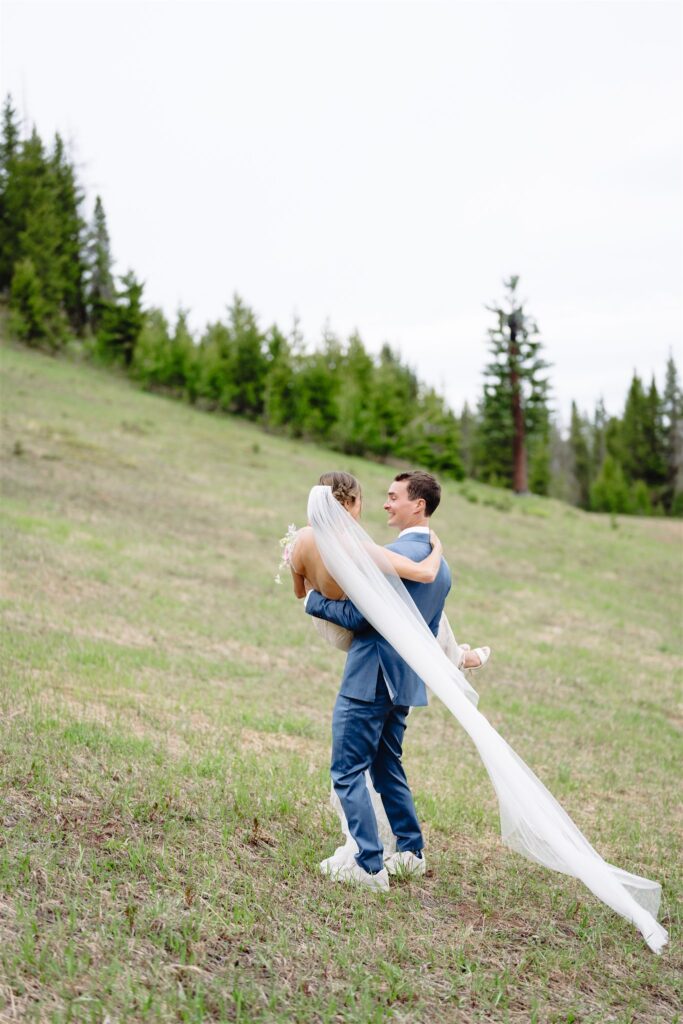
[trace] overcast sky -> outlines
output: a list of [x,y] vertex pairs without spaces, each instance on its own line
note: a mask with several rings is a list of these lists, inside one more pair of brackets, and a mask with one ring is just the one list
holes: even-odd
[[253,306],[263,327],[275,321],[286,330],[298,314],[307,340],[316,344],[326,321],[343,337],[357,328],[371,352],[389,340],[425,381],[441,388],[456,409],[480,396],[490,314],[483,306],[502,296],[502,279],[514,272],[543,333],[557,406],[566,422],[572,397],[589,410],[601,394],[612,412],[620,410],[632,371],[661,380],[669,349],[682,361],[683,297],[683,8],[679,2],[426,2],[121,2],[3,1],[1,31],[1,85],[46,140],[57,130],[71,141],[91,210],[96,192],[103,198],[119,273],[131,267],[144,279],[146,300],[172,315],[179,304],[189,308],[194,329],[222,316],[235,290]]

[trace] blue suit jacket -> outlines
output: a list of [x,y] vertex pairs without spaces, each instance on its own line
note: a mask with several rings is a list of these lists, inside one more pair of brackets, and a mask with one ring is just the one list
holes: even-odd
[[[347,658],[339,692],[344,696],[367,702],[374,702],[378,672],[381,667],[395,704],[406,706],[422,706],[428,703],[425,684],[392,647],[363,617],[354,604],[348,600],[335,601],[326,598],[316,591],[311,591],[306,606],[306,613],[334,622],[352,631],[354,636]],[[451,573],[443,559],[436,578],[431,585],[403,580],[411,596],[433,634],[437,634],[445,600],[451,586]],[[428,556],[431,550],[428,533],[406,533],[387,548],[420,562]]]

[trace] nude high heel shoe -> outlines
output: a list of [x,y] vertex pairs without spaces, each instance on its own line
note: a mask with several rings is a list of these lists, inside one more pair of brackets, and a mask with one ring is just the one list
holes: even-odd
[[487,646],[474,648],[473,650],[468,644],[459,645],[464,652],[477,655],[479,658],[479,665],[475,665],[467,667],[464,666],[465,655],[463,657],[461,666],[461,671],[470,671],[484,666],[489,660],[491,653],[491,648]]

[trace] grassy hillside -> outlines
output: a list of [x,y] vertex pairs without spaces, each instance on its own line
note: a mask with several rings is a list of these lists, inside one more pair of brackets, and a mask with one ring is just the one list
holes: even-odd
[[504,1022],[668,1022],[680,1019],[680,814],[681,715],[676,686],[681,660],[681,522],[595,517],[544,499],[515,499],[480,486],[449,484],[435,521],[455,576],[447,610],[458,638],[493,646],[493,661],[473,679],[481,695],[480,708],[547,784],[607,860],[663,882],[662,916],[672,940],[662,958],[650,954],[637,932],[573,881],[534,866],[501,847],[493,789],[467,736],[438,702],[410,714],[405,761],[425,831],[430,871],[425,880],[396,884],[384,898],[319,878],[316,865],[339,841],[335,819],[327,808],[330,716],[344,656],[321,645],[288,586],[275,586],[279,536],[304,517],[308,489],[325,468],[349,468],[364,481],[366,526],[379,541],[391,539],[381,507],[391,469],[267,435],[243,422],[212,416],[139,391],[111,374],[2,345],[2,683],[0,689],[0,1020],[55,1021]]

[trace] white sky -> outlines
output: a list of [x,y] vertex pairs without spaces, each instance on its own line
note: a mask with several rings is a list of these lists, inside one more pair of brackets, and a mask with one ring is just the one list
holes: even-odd
[[172,316],[179,303],[190,308],[193,328],[220,317],[235,290],[255,309],[264,328],[274,321],[287,330],[295,313],[309,342],[317,343],[326,320],[343,337],[356,327],[372,352],[389,340],[425,381],[442,389],[455,409],[480,395],[491,301],[502,296],[502,278],[516,272],[546,346],[557,407],[566,423],[571,398],[590,411],[600,393],[613,413],[620,410],[633,369],[661,382],[669,349],[683,358],[683,8],[679,2],[539,2],[258,2],[49,2],[3,0],[0,28],[0,84],[47,141],[57,129],[71,142],[91,208],[96,192],[102,194],[120,274],[131,266],[146,283],[145,298]]

